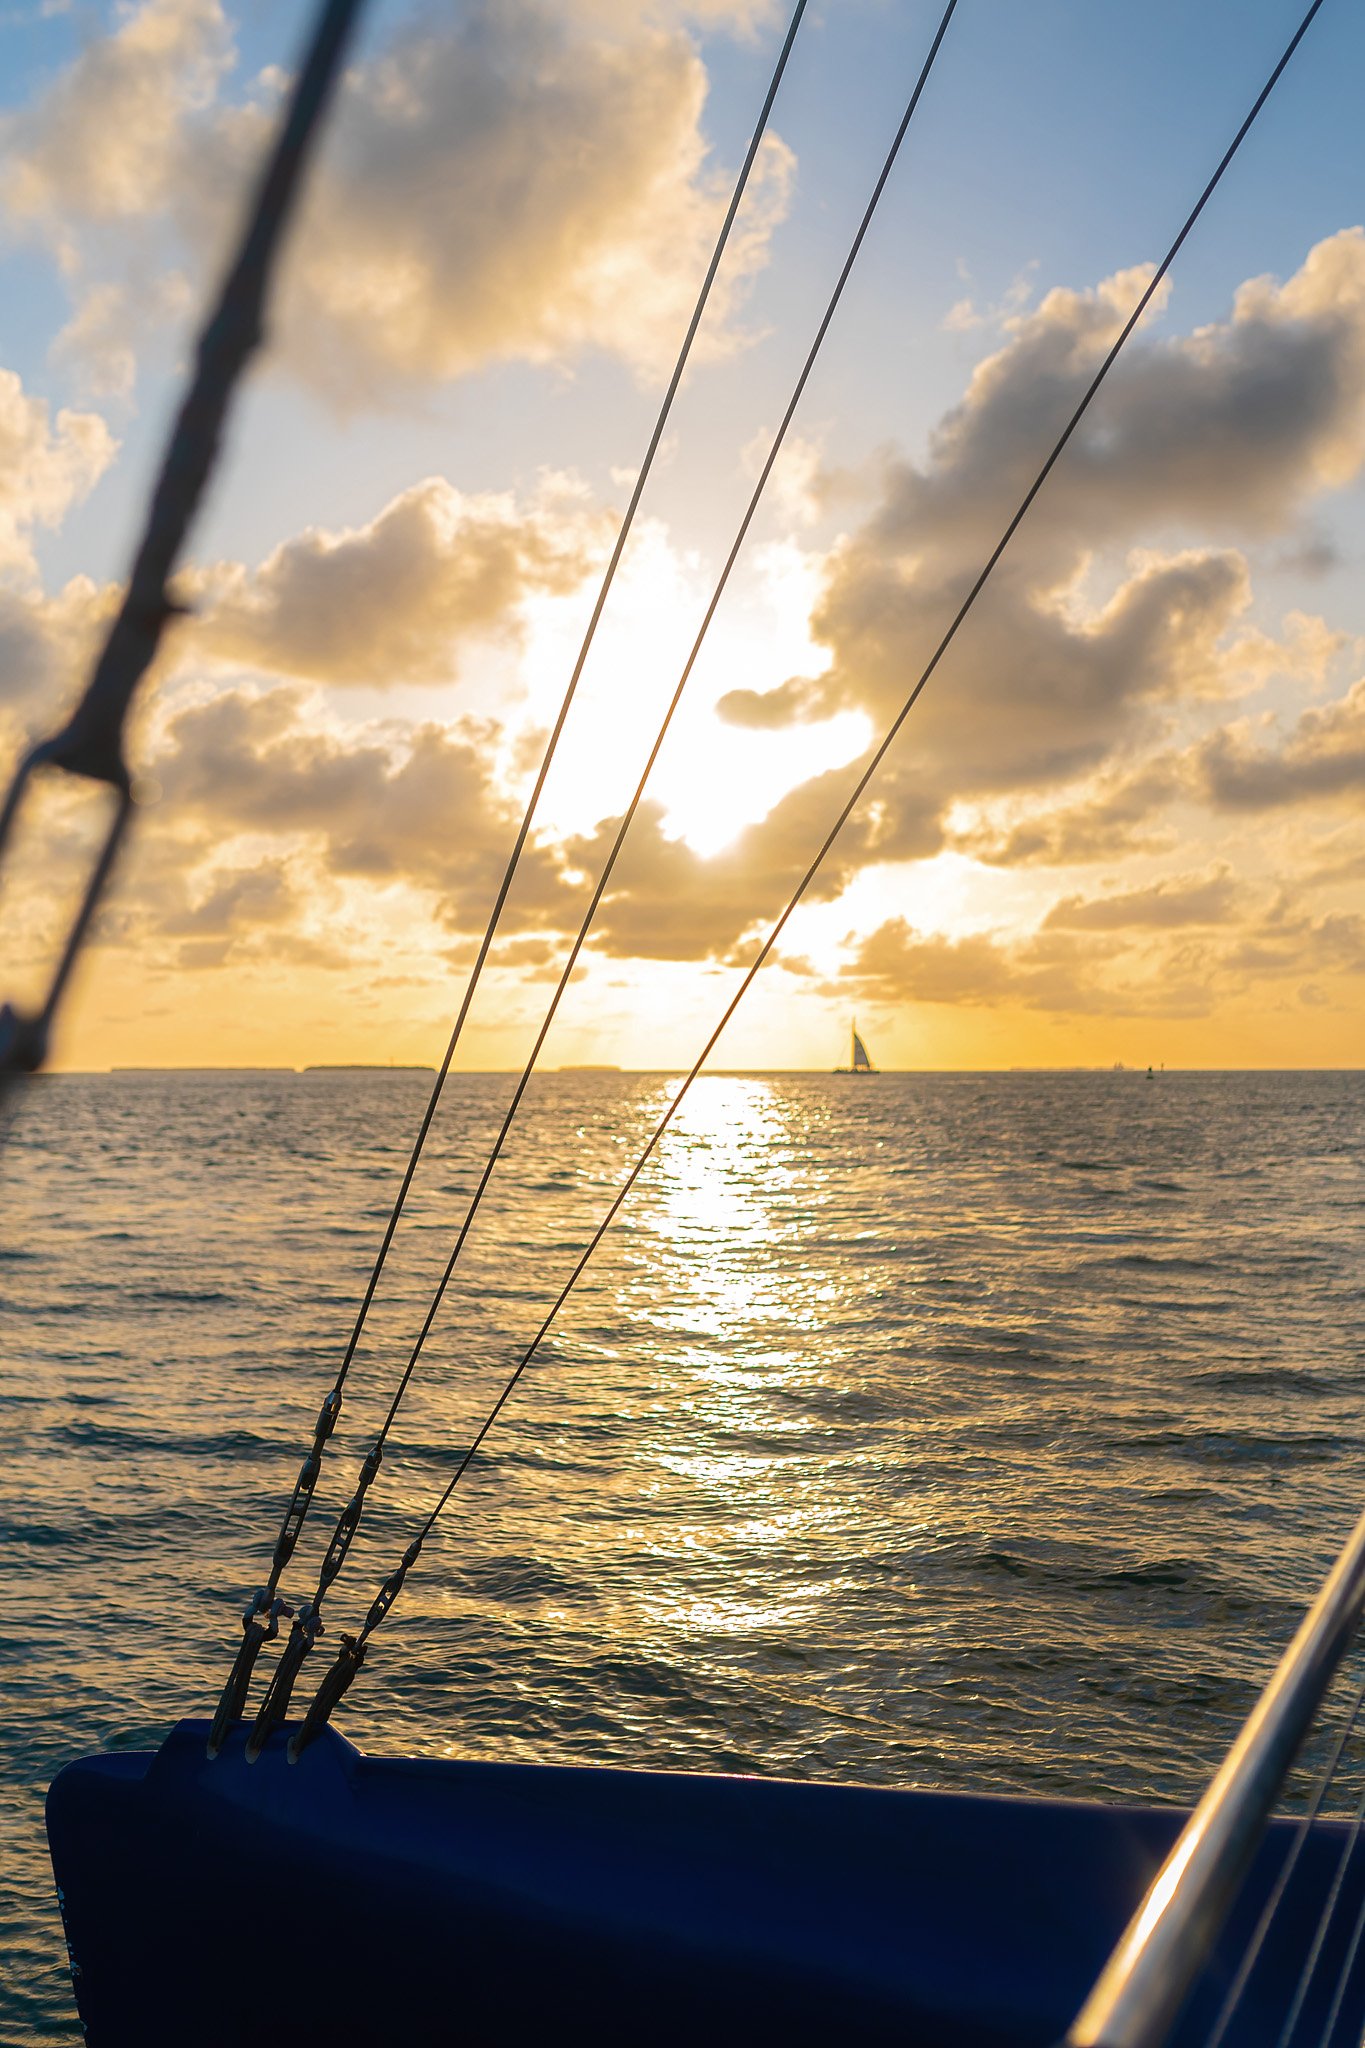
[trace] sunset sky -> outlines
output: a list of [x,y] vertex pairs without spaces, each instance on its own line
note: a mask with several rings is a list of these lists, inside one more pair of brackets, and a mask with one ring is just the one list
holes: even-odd
[[[135,843],[63,1024],[57,1066],[437,1060],[788,17],[764,0],[480,0],[424,7],[374,0],[288,248],[268,353],[250,378],[181,585],[194,607],[147,686],[131,747],[145,797]],[[1365,167],[1365,10],[1328,0],[1257,128],[716,1056],[724,1067],[829,1067],[844,1056],[852,1013],[883,1066],[1357,1066],[1365,969]],[[691,1059],[1300,18],[1298,0],[963,1],[545,1059],[662,1067]],[[297,0],[152,0],[128,6],[10,0],[0,10],[0,732],[5,758],[70,704],[118,592],[194,332],[311,11]],[[941,12],[910,0],[827,0],[810,11],[459,1064],[503,1068],[528,1045]],[[64,805],[37,813],[0,910],[6,993],[31,994],[81,818]]]

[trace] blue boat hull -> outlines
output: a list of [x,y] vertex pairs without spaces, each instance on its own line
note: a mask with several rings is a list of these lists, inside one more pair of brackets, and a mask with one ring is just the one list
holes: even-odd
[[[289,2044],[593,2042],[599,2044],[894,2043],[901,2048],[1041,2048],[1061,2035],[1177,1832],[1183,1815],[1162,1809],[586,1769],[366,1757],[330,1730],[294,1767],[279,1742],[251,1766],[239,1734],[214,1764],[205,1759],[206,1722],[183,1722],[158,1753],[102,1755],[70,1765],[50,1788],[47,1823],[81,2012],[93,2048],[277,2048]],[[1248,2000],[1228,2048],[1272,2041],[1344,1841],[1341,1823],[1315,1826],[1255,1979],[1283,1992]],[[1289,1842],[1284,1826],[1273,1829],[1241,1905],[1178,2033],[1182,2043],[1200,2041]],[[1321,2016],[1363,1887],[1354,1862],[1309,2011]],[[1359,2040],[1360,2009],[1348,1999],[1340,2038]]]

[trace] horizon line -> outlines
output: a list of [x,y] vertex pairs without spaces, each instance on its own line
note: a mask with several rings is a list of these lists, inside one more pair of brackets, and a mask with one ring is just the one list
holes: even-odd
[[[1351,1065],[1323,1064],[1224,1066],[1121,1062],[1015,1063],[1008,1066],[933,1066],[879,1067],[869,1071],[872,1076],[979,1074],[1122,1074],[1147,1076],[1199,1073],[1365,1073],[1365,1061]],[[311,1063],[307,1064],[187,1062],[168,1064],[112,1065],[108,1067],[51,1067],[21,1078],[34,1080],[172,1074],[248,1074],[302,1077],[309,1074],[436,1074],[436,1065],[428,1062],[354,1062]],[[602,1063],[539,1067],[534,1071],[545,1076],[603,1077],[683,1074],[689,1070],[686,1061],[632,1067]],[[730,1078],[778,1075],[850,1078],[850,1070],[820,1066],[707,1067],[698,1078]],[[522,1065],[499,1067],[451,1068],[448,1078],[520,1075]]]

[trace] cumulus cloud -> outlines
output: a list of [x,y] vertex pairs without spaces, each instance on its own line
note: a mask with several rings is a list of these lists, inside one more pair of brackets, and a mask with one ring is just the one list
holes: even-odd
[[1138,928],[1163,929],[1226,924],[1235,916],[1244,895],[1225,864],[1206,877],[1167,878],[1147,887],[1090,898],[1072,895],[1054,904],[1044,921],[1044,929],[1115,931]]
[[[1228,915],[1181,917],[1177,903],[1154,904],[1154,890],[1111,899],[1119,914],[1111,921],[1048,917],[1040,929],[1020,935],[977,933],[958,938],[917,930],[904,918],[888,919],[852,946],[846,971],[860,997],[879,1002],[947,1004],[984,1008],[1018,1007],[1059,1016],[1198,1017],[1263,982],[1310,976],[1358,975],[1365,970],[1365,919],[1351,913],[1310,914],[1287,897],[1251,910],[1243,923],[1233,923],[1231,894],[1222,906]],[[1181,935],[1185,924],[1228,925],[1227,931],[1194,939]],[[1309,1002],[1327,1000],[1315,983]],[[1085,907],[1074,903],[1058,907],[1069,913]]]
[[[261,692],[230,691],[175,713],[151,765],[171,814],[188,824],[305,849],[320,874],[429,891],[436,917],[451,931],[482,928],[521,814],[493,779],[498,735],[493,727],[467,722],[342,731],[327,728],[302,692],[280,688]],[[564,895],[560,863],[554,852],[533,838],[523,860],[508,925],[542,923]]]
[[[542,0],[475,0],[475,5],[407,20],[380,53],[352,67],[308,191],[282,276],[278,335],[294,369],[348,403],[395,384],[453,377],[494,360],[568,361],[590,347],[618,353],[642,376],[657,377],[673,357],[728,194],[731,174],[710,164],[702,119],[708,77],[685,25],[687,18],[752,29],[764,8],[595,6],[566,13]],[[222,247],[274,121],[278,75],[240,105],[217,99],[232,47],[218,0],[147,0],[112,32],[89,43],[44,99],[0,131],[10,209],[53,241],[69,274],[98,299],[67,331],[70,348],[88,331],[106,364],[121,365],[117,312],[133,310],[107,272],[108,226],[171,221],[192,260]],[[701,345],[714,353],[738,344],[738,304],[786,207],[794,160],[778,138],[767,137]]]
[[[1250,602],[1247,564],[1235,551],[1187,550],[1171,557],[1146,557],[1104,605],[1080,617],[1054,590],[1040,590],[1025,572],[1007,571],[985,596],[948,661],[917,704],[905,741],[906,752],[937,778],[946,796],[1053,784],[1098,766],[1120,742],[1132,739],[1153,707],[1219,691],[1223,680],[1218,646]],[[888,723],[935,644],[957,584],[945,591],[902,575],[877,549],[860,560],[842,559],[816,618],[816,631],[836,652],[832,668],[805,691],[808,711],[867,708],[880,726]]]
[[[1245,287],[1227,321],[1180,340],[1142,339],[1135,364],[1024,532],[811,893],[814,903],[834,902],[864,869],[920,861],[950,846],[990,866],[1083,866],[1170,844],[1172,810],[1193,804],[1250,815],[1312,795],[1357,799],[1365,766],[1365,684],[1302,712],[1288,730],[1244,720],[1198,736],[1232,696],[1273,683],[1322,692],[1349,644],[1322,620],[1291,612],[1277,635],[1253,623],[1251,565],[1223,530],[1254,540],[1359,467],[1364,243],[1354,230],[1320,245],[1289,284]],[[241,956],[254,922],[260,942],[345,951],[307,919],[310,892],[419,891],[449,939],[480,929],[519,815],[494,765],[515,757],[517,735],[463,721],[344,726],[323,693],[234,689],[182,705],[168,723],[154,770],[195,854],[190,872],[159,877],[160,932],[196,965]],[[427,478],[355,529],[301,533],[254,568],[225,564],[196,572],[199,653],[321,685],[439,682],[456,673],[470,638],[513,631],[529,598],[571,590],[592,566],[604,538],[597,514],[573,495],[474,496]],[[881,727],[900,705],[1059,413],[1111,338],[1139,280],[1127,276],[1089,293],[1053,293],[1018,319],[931,441],[923,464],[890,464],[869,517],[834,549],[813,624],[830,666],[767,691],[734,690],[719,707],[729,723],[771,730],[856,708]],[[945,936],[892,917],[851,947],[848,973],[872,997],[1185,1016],[1259,977],[1358,972],[1359,920],[1259,902],[1254,883],[1225,863],[1189,873],[1210,852],[1181,854],[1181,872],[1136,887],[1074,879],[1024,936]],[[615,959],[735,958],[782,906],[858,771],[856,764],[805,781],[716,855],[703,858],[646,804],[600,916],[594,946]],[[507,931],[522,969],[551,969],[615,830],[611,820],[564,843],[534,842]],[[822,492],[804,455],[789,511],[803,522]],[[1187,445],[1202,405],[1212,414],[1197,461]],[[677,22],[648,29],[671,52]],[[1163,407],[1187,425],[1170,445]]]
[[[1319,244],[1284,286],[1262,279],[1241,288],[1230,320],[1176,340],[1136,339],[1064,455],[950,661],[958,724],[1020,697],[1032,725],[1049,708],[1069,724],[1077,711],[1151,693],[1153,667],[1180,672],[1176,687],[1209,678],[1217,638],[1247,601],[1245,567],[1227,549],[1147,555],[1106,605],[1087,611],[1076,588],[1096,546],[1193,526],[1253,530],[1285,524],[1308,495],[1349,480],[1365,460],[1365,233],[1351,228]],[[1008,343],[975,371],[963,400],[935,431],[924,467],[901,461],[888,469],[880,503],[836,560],[817,628],[837,657],[819,683],[788,687],[777,710],[785,717],[820,715],[845,702],[892,704],[930,652],[984,551],[997,536],[1136,297],[1143,274],[1129,272],[1089,292],[1052,290],[1036,310],[1014,321]],[[1055,677],[1042,693],[1029,687],[1029,663]],[[1003,668],[992,707],[978,695]],[[998,642],[1019,639],[1013,660]],[[926,702],[918,730],[937,716]]]
[[957,938],[918,931],[902,917],[885,921],[856,946],[847,970],[859,990],[874,1001],[907,1001],[990,1007],[1012,1002],[1031,1008],[1071,1014],[1128,1007],[1096,982],[1094,948],[1082,953],[1072,941],[1033,938],[1016,943],[983,933]]
[[210,107],[232,56],[231,41],[219,0],[146,0],[106,34],[91,38],[38,102],[0,121],[0,188],[12,217],[46,230],[69,268],[79,262],[77,239],[81,228],[143,217],[183,173],[187,116]]
[[[99,919],[96,944],[133,951],[148,971],[198,971],[276,965],[290,969],[373,970],[376,944],[433,967],[450,952],[449,935],[482,930],[521,812],[496,781],[497,729],[466,721],[450,727],[397,721],[347,728],[328,721],[319,692],[280,688],[229,690],[178,706],[148,738],[148,766],[161,800],[142,822],[114,900]],[[555,851],[533,837],[503,922],[508,935],[558,927],[557,908],[572,897]]]
[[995,807],[978,808],[969,821],[950,824],[949,845],[985,864],[1004,867],[1085,865],[1127,854],[1156,851],[1169,842],[1169,830],[1158,822],[1167,805],[1185,787],[1180,757],[1168,753],[1155,755],[1137,766],[1118,762],[1084,784],[1076,793],[1053,798],[1029,810],[1002,818]]
[[1365,680],[1360,680],[1335,702],[1305,710],[1283,742],[1257,746],[1244,727],[1225,728],[1209,736],[1195,751],[1193,766],[1205,797],[1222,810],[1255,812],[1306,801],[1346,801],[1365,808]]
[[[727,196],[729,175],[710,172],[701,121],[706,89],[705,69],[686,35],[638,12],[586,27],[536,0],[464,8],[455,20],[405,31],[369,75],[357,76],[340,113],[337,148],[313,196],[296,254],[291,295],[295,331],[325,336],[331,375],[355,380],[376,372],[418,378],[451,376],[498,358],[564,359],[589,346],[612,350],[650,377],[663,372],[674,353]],[[793,159],[774,137],[766,146],[721,288],[709,346],[721,346],[743,280],[763,261],[772,229],[784,213]]]
[[110,587],[99,587],[86,578],[75,578],[50,599],[32,588],[0,585],[0,709],[52,727],[71,705],[88,672],[98,642],[118,598]]
[[257,867],[241,868],[216,875],[210,888],[191,903],[166,915],[162,928],[168,936],[219,941],[245,925],[253,929],[279,921],[294,905],[295,893],[280,865],[269,861]]
[[[233,965],[281,962],[294,966],[345,968],[353,963],[349,949],[309,928],[316,922],[310,891],[281,863],[267,856],[253,865],[215,864],[211,857],[189,872],[161,861],[153,887],[151,867],[142,864],[140,900],[133,903],[141,915],[128,919],[120,936],[141,948],[173,942],[170,963],[178,973]],[[107,945],[113,934],[102,934]]]
[[281,545],[255,570],[223,564],[192,579],[201,610],[199,644],[218,656],[301,678],[374,687],[444,681],[457,673],[466,643],[473,637],[513,631],[529,595],[572,590],[591,568],[605,531],[601,518],[553,481],[530,507],[520,508],[509,495],[464,495],[440,478],[430,478],[402,493],[364,527],[336,532],[310,530]]
[[[761,820],[740,832],[728,846],[710,856],[697,853],[684,839],[668,835],[661,808],[646,802],[638,812],[594,928],[593,947],[612,956],[687,960],[729,954],[749,935],[768,927],[784,905],[845,797],[851,772],[841,768],[800,783]],[[813,882],[807,899],[816,903],[835,899],[868,861],[907,858],[934,850],[938,840],[932,829],[916,843],[909,832],[909,804],[871,808],[848,826]],[[564,855],[573,870],[596,879],[618,821],[607,820],[591,835],[568,841]]]
[[1306,912],[1286,897],[1220,957],[1218,964],[1223,971],[1246,981],[1308,973],[1360,973],[1365,970],[1365,919],[1354,913],[1331,912],[1315,916]]
[[[904,798],[917,842],[936,811],[940,840],[994,864],[1083,862],[1162,842],[1161,812],[1202,785],[1223,805],[1287,799],[1270,790],[1346,790],[1356,772],[1354,701],[1308,713],[1288,749],[1273,758],[1235,737],[1211,741],[1198,768],[1170,745],[1178,714],[1281,681],[1322,687],[1347,643],[1322,620],[1291,612],[1278,636],[1250,623],[1252,577],[1245,553],[1204,536],[1289,531],[1314,498],[1354,478],[1365,461],[1365,233],[1352,227],[1319,243],[1289,280],[1254,279],[1237,293],[1228,318],[1185,336],[1136,335],[914,712],[877,792],[889,812]],[[974,371],[964,396],[931,434],[926,459],[886,464],[872,511],[834,551],[812,629],[831,657],[825,672],[723,697],[718,712],[733,725],[774,729],[861,709],[883,730],[900,707],[1005,523],[1150,274],[1135,269],[1087,291],[1055,290],[1006,322],[1007,340]]]
[[161,273],[139,279],[136,285],[119,281],[96,283],[85,290],[70,321],[57,336],[51,349],[53,360],[71,371],[84,391],[97,397],[131,401],[137,380],[136,338],[148,323],[180,327],[192,312],[192,294],[186,278],[179,272]]
[[33,574],[32,532],[35,526],[58,527],[72,506],[87,495],[112,460],[117,446],[104,420],[98,414],[62,409],[53,422],[47,403],[26,393],[17,374],[0,368],[0,572]]
[[[1176,338],[1134,337],[1029,516],[1027,544],[1055,541],[1067,556],[1104,538],[1211,522],[1243,531],[1272,531],[1287,526],[1308,497],[1354,478],[1365,459],[1365,231],[1353,226],[1319,242],[1289,281],[1258,278],[1240,287],[1229,318]],[[936,429],[927,466],[900,465],[875,524],[880,543],[937,557],[986,547],[1029,483],[1151,274],[1135,268],[1086,291],[1053,289],[1034,310],[1010,322],[1006,345],[976,368],[964,397]]]

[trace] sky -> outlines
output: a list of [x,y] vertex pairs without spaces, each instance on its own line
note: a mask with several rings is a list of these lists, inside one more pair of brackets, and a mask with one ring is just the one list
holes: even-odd
[[[438,1060],[788,20],[769,0],[478,0],[428,7],[374,0],[282,261],[269,329],[176,585],[186,607],[145,687],[128,740],[141,800],[134,839],[64,1015],[54,1060],[61,1067]],[[844,1060],[852,1017],[884,1067],[1358,1066],[1365,954],[1365,161],[1355,88],[1365,66],[1365,14],[1328,0],[1255,129],[715,1053],[718,1066],[822,1069]],[[694,672],[544,1056],[545,1063],[690,1064],[1299,20],[1282,0],[1096,7],[1081,0],[960,0],[906,143]],[[0,737],[6,759],[70,708],[113,610],[196,335],[309,20],[299,0],[8,1],[0,10]],[[456,1064],[508,1068],[528,1049],[942,11],[910,0],[829,0],[808,10]],[[99,813],[98,792],[48,789],[26,813],[0,898],[5,994],[33,998]]]

